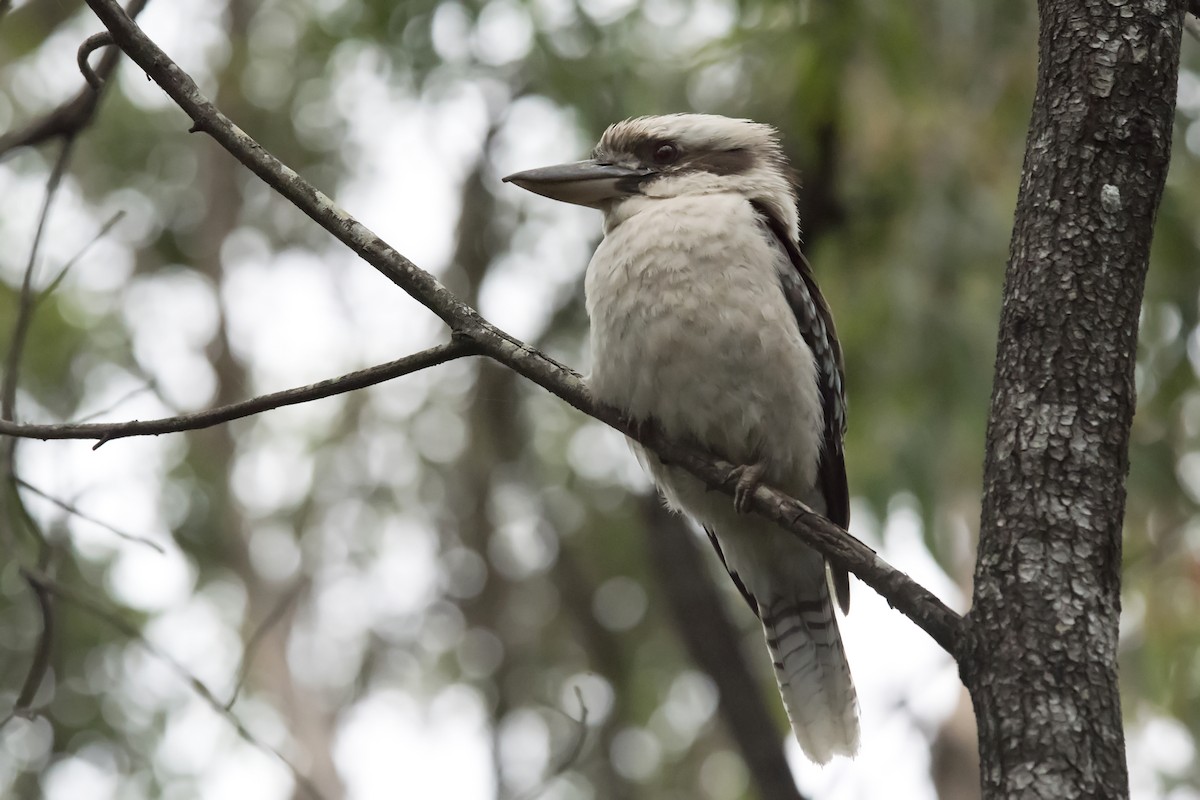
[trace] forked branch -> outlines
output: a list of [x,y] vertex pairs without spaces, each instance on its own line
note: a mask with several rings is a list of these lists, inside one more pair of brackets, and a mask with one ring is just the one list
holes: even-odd
[[397,360],[316,383],[260,396],[241,402],[199,412],[160,419],[109,423],[21,424],[0,419],[0,435],[47,440],[98,440],[93,450],[112,440],[135,436],[158,435],[206,428],[286,406],[304,403],[364,388],[459,358],[478,354],[482,351],[477,344],[464,337],[455,337],[451,342],[433,347]]

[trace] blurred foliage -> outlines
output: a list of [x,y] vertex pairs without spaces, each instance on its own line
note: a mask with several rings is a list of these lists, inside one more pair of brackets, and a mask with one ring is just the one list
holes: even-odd
[[[555,153],[582,152],[612,120],[688,108],[775,123],[801,176],[805,244],[836,317],[846,356],[851,419],[847,450],[852,491],[863,509],[882,521],[897,495],[916,501],[929,549],[955,581],[969,581],[1000,291],[1036,67],[1035,7],[922,0],[907,3],[752,0],[346,0],[228,0],[223,4],[153,0],[143,19],[152,37],[174,28],[182,63],[236,123],[335,198],[371,181],[380,144],[398,131],[370,127],[357,113],[389,106],[423,120],[467,102],[471,123],[450,119],[446,142],[478,134],[476,151],[422,167],[458,192],[458,219],[405,219],[407,228],[441,230],[453,243],[444,263],[422,263],[476,302],[515,260],[558,259],[565,270],[534,339],[558,357],[581,364],[586,327],[577,290],[587,248],[555,253],[536,244],[560,223],[500,186],[494,161],[552,108],[575,138]],[[688,663],[647,566],[632,462],[578,414],[489,365],[458,364],[296,412],[279,412],[214,431],[126,447],[125,476],[77,468],[88,449],[19,442],[16,472],[82,506],[93,498],[113,525],[170,529],[171,569],[59,509],[26,497],[52,546],[56,578],[112,608],[228,698],[251,641],[253,658],[236,711],[334,797],[351,788],[334,767],[337,733],[358,703],[396,690],[450,704],[447,687],[462,683],[485,711],[500,797],[535,789],[574,743],[578,706],[570,687],[583,682],[592,730],[583,753],[547,789],[546,797],[752,797],[727,735],[712,715],[712,688]],[[367,267],[337,255],[326,236],[235,165],[125,63],[95,122],[78,141],[52,233],[79,249],[116,208],[129,216],[38,309],[19,384],[21,419],[132,418],[229,401],[362,366],[375,338],[423,346],[436,328],[397,298],[394,329],[359,315],[352,290],[330,289],[356,351],[281,373],[250,343],[280,321],[269,302],[234,329],[247,263],[264,269],[309,251],[336,288]],[[1200,51],[1186,42],[1174,164],[1159,220],[1142,329],[1127,524],[1122,676],[1129,719],[1172,716],[1194,737],[1200,732],[1200,515],[1200,308]],[[93,615],[60,602],[52,669],[36,702],[43,722],[11,721],[1,735],[0,792],[25,799],[62,788],[82,765],[117,779],[116,798],[191,796],[234,744],[228,731],[186,758],[177,739],[190,695],[166,689],[153,656]],[[17,130],[78,90],[73,48],[98,26],[80,2],[30,0],[0,17],[0,130]],[[0,318],[7,338],[36,218],[29,213],[57,150],[52,145],[0,155]],[[9,507],[0,580],[0,711],[7,711],[24,681],[40,622],[17,566],[39,559]],[[129,587],[131,563],[177,575],[167,600],[141,600]],[[1173,772],[1171,784],[1200,786],[1200,770],[1190,764]],[[424,187],[416,181],[386,188],[417,203]],[[162,352],[178,326],[186,343]],[[63,266],[46,256],[39,277]]]

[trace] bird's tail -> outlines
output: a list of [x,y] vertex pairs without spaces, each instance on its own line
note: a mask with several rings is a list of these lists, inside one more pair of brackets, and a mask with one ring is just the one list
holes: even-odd
[[858,749],[859,730],[857,700],[827,586],[823,580],[818,591],[810,586],[792,596],[778,597],[764,609],[761,618],[784,704],[794,733],[804,753],[817,764],[825,764],[836,754],[853,756]]

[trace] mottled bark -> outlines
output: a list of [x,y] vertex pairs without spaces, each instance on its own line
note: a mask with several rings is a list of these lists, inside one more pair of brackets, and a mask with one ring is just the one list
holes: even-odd
[[1121,545],[1130,426],[1135,405],[1134,368],[1138,319],[1154,223],[1169,161],[1183,2],[1041,0],[1038,80],[1005,286],[995,384],[988,429],[981,531],[969,640],[959,663],[978,716],[984,798],[1115,798],[1129,796],[1116,671]]

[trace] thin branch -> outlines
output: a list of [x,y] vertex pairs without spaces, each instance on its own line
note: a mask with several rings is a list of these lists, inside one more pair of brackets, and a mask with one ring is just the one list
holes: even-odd
[[99,241],[108,233],[125,214],[125,210],[118,210],[104,223],[94,236],[69,259],[45,288],[41,290],[33,301],[34,310],[54,292],[79,260]]
[[[0,421],[14,419],[20,369],[28,331],[33,319],[35,307],[33,280],[38,255],[55,195],[67,168],[75,136],[68,136],[64,140],[47,182],[46,191],[22,281],[9,349],[5,357],[4,372],[0,386]],[[44,570],[49,563],[51,552],[48,542],[17,491],[15,470],[17,441],[11,440],[0,446],[0,477],[4,502],[0,504],[9,524],[3,525],[6,536],[13,538],[9,551],[17,552],[14,529],[22,528],[31,534],[39,551],[39,568]],[[52,599],[26,576],[37,602],[42,622],[30,667],[12,713],[7,719],[27,713],[49,667],[54,635],[54,609]]]
[[580,707],[580,715],[577,720],[563,709],[555,709],[574,725],[575,732],[567,749],[550,770],[548,774],[538,785],[518,796],[516,800],[534,800],[547,791],[552,783],[573,767],[582,754],[588,733],[587,722],[589,713],[580,688],[577,684],[573,689]]
[[[402,289],[445,321],[455,333],[473,340],[482,354],[502,363],[577,408],[646,445],[667,462],[683,467],[708,485],[732,494],[736,481],[730,473],[735,465],[665,440],[653,425],[635,425],[614,409],[596,404],[579,374],[489,323],[441,284],[434,276],[416,266],[262,147],[228,119],[201,92],[193,80],[142,32],[114,0],[86,0],[119,45],[194,121],[193,130],[204,131],[265,182]],[[754,509],[780,524],[867,583],[956,657],[964,620],[923,587],[882,561],[875,552],[800,502],[762,485],[754,495]]]
[[127,622],[116,609],[96,599],[90,598],[42,573],[23,569],[22,576],[42,592],[51,594],[110,625],[122,634],[142,646],[146,651],[166,665],[217,713],[227,719],[241,737],[251,745],[274,755],[290,770],[295,781],[308,795],[319,800],[323,800],[322,794],[294,763],[281,752],[254,735],[236,715],[227,709],[205,683],[191,673],[186,667],[146,638],[138,627]]
[[41,618],[41,626],[38,640],[28,673],[13,707],[12,715],[27,718],[32,716],[32,704],[49,668],[55,627],[53,596],[24,570],[20,573],[30,587],[35,597]]
[[1200,0],[1193,2],[1188,14],[1184,16],[1183,24],[1186,31],[1194,38],[1200,42]]
[[77,51],[77,65],[89,86],[98,93],[103,86],[104,80],[92,70],[88,62],[89,56],[97,49],[114,44],[111,35],[106,31],[92,35],[87,38]]
[[[34,595],[41,619],[37,642],[21,689],[10,713],[0,720],[0,729],[15,717],[30,719],[37,714],[31,706],[50,666],[55,628],[55,611],[53,597],[29,577],[23,565],[18,572],[26,581]],[[22,527],[33,537],[38,549],[38,571],[45,573],[50,567],[53,551],[36,521],[31,516],[16,489],[15,480],[5,480],[2,487],[10,502],[9,515],[14,518],[8,528]]]
[[568,748],[558,760],[549,777],[552,778],[562,774],[574,764],[582,754],[588,733],[587,724],[589,713],[579,685],[574,685],[574,692],[580,708],[580,714],[578,719],[573,718],[564,710],[562,715],[575,724],[576,734]]
[[44,563],[50,554],[50,543],[37,520],[33,518],[18,490],[14,475],[10,475],[8,480],[4,481],[4,489],[7,494],[6,500],[12,504],[10,511],[10,525],[6,526],[6,533],[14,528],[24,531],[33,541],[39,556],[39,562],[44,570]]
[[109,441],[134,436],[158,435],[206,428],[278,408],[307,402],[357,390],[456,359],[482,353],[480,346],[466,338],[456,337],[451,342],[433,347],[397,360],[316,383],[256,397],[245,401],[195,413],[151,420],[139,420],[111,423],[49,424],[17,424],[0,419],[0,435],[47,440],[78,439],[97,440],[96,448]]
[[136,386],[114,400],[105,407],[73,420],[73,424],[81,424],[108,415],[136,396],[148,391],[155,391],[156,387],[153,381],[143,380],[141,384]]
[[134,534],[130,534],[85,513],[72,504],[51,495],[26,481],[18,476],[14,475],[13,480],[17,485],[46,500],[66,512],[78,518],[103,528],[122,539],[146,546],[161,554],[166,553],[162,546],[148,538]]
[[[70,159],[75,136],[71,135],[65,138],[48,180],[45,196],[22,280],[16,317],[4,366],[3,384],[0,388],[0,420],[14,420],[17,387],[24,346],[32,320],[35,303],[35,297],[32,285],[41,243],[44,236],[52,204]],[[10,447],[8,458],[8,466],[11,471],[12,452]]]
[[[68,263],[46,290],[35,296],[32,286],[38,251],[45,229],[52,201],[66,168],[75,137],[72,133],[64,139],[61,152],[48,180],[46,195],[23,278],[17,317],[0,393],[0,416],[9,420],[14,414],[20,364],[29,327],[40,302],[54,288],[74,262],[90,244]],[[31,534],[40,552],[39,570],[45,572],[52,552],[40,527],[30,514],[16,487],[21,486],[41,496],[69,512],[107,528],[119,536],[146,544],[162,552],[161,546],[147,540],[129,535],[97,520],[87,517],[72,506],[52,497],[18,477],[15,472],[17,440],[11,440],[3,449],[6,481],[3,490],[10,503],[10,512],[15,522],[5,530],[21,527]],[[32,580],[22,571],[36,599],[42,622],[30,666],[12,712],[0,722],[0,728],[15,716],[30,716],[32,703],[50,665],[55,627],[53,597],[40,585]],[[17,526],[15,518],[19,518],[22,525]]]
[[[54,138],[77,135],[92,121],[102,93],[88,84],[77,95],[21,129],[8,132],[0,137],[0,160],[9,152],[21,147],[35,146]],[[119,61],[121,51],[114,47],[104,53],[92,75],[103,85],[113,73]],[[137,18],[149,0],[130,0],[127,14],[132,18]]]
[[[70,133],[63,138],[60,150],[48,179],[44,198],[23,276],[9,349],[5,357],[3,378],[0,382],[0,421],[14,420],[20,372],[29,330],[33,321],[37,298],[32,285],[40,249],[45,234],[53,202],[67,169],[75,140],[75,133]],[[26,716],[30,713],[33,701],[50,667],[55,626],[53,597],[22,567],[20,571],[33,592],[41,617],[40,631],[28,672],[10,716]],[[51,550],[42,531],[30,514],[18,492],[15,468],[18,440],[5,441],[2,449],[4,490],[11,524],[6,529],[16,528],[18,517],[25,529],[31,533],[39,548],[39,570],[45,571],[50,562]]]
[[310,585],[309,578],[303,578],[296,583],[277,603],[254,631],[243,650],[242,661],[239,671],[238,679],[224,708],[229,711],[236,702],[251,668],[254,656],[263,639],[273,626],[279,622],[300,596]]

